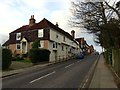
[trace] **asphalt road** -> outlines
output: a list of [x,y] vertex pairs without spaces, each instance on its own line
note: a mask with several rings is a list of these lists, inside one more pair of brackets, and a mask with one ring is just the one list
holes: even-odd
[[3,78],[2,81],[2,87],[5,88],[78,88],[82,82],[84,78],[87,74],[94,61],[98,58],[97,57],[96,55],[89,55],[91,56],[86,56],[84,59],[80,60],[71,60],[64,62],[48,66],[31,71],[27,71],[23,73],[8,77]]

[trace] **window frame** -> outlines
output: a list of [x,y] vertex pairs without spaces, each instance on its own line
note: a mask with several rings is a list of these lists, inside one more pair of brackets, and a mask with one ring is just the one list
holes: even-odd
[[58,43],[57,42],[53,42],[53,48],[57,48],[56,49],[58,48]]
[[44,29],[39,29],[38,32],[38,38],[42,38],[44,35]]
[[19,32],[20,33],[16,33],[16,40],[20,40],[21,38],[21,33]]
[[[16,46],[16,50],[21,50],[21,44],[19,43],[17,43]],[[19,46],[20,48],[18,48],[18,44]]]

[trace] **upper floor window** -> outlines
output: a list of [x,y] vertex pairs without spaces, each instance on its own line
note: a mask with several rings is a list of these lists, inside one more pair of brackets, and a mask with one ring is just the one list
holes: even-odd
[[20,40],[21,38],[21,33],[16,33],[16,40]]
[[62,51],[64,51],[64,46],[62,46]]
[[57,33],[56,38],[58,38],[58,34]]
[[65,43],[65,37],[64,35],[63,40]]
[[41,30],[38,30],[38,37],[43,37],[43,29],[39,29]]

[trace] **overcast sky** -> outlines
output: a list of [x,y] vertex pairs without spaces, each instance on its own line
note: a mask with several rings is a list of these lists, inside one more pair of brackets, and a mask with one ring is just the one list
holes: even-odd
[[44,18],[48,19],[50,21],[54,24],[56,24],[57,21],[58,23],[60,28],[61,28],[69,33],[74,29],[76,32],[75,36],[78,38],[79,37],[84,37],[87,42],[89,45],[93,44],[97,50],[101,50],[100,49],[98,45],[97,47],[93,41],[94,37],[91,35],[83,32],[85,31],[81,29],[77,29],[69,27],[68,22],[68,20],[71,15],[70,8],[71,4],[71,0],[0,0],[0,21],[1,19],[0,24],[1,29],[0,34],[0,43],[4,43],[8,38],[9,37],[9,33],[22,26],[25,25],[29,24],[29,20],[31,15],[34,15],[36,22],[38,22],[42,20]]

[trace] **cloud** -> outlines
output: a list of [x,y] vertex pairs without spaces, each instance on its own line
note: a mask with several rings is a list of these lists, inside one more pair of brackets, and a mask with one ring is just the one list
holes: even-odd
[[82,33],[81,34],[81,30],[77,30],[79,29],[69,27],[68,22],[70,16],[71,16],[70,10],[71,1],[73,0],[1,0],[0,7],[1,5],[0,12],[2,12],[0,16],[0,21],[1,19],[0,25],[1,29],[0,36],[0,43],[6,42],[5,41],[7,38],[8,40],[9,33],[20,27],[29,23],[30,14],[31,15],[35,15],[36,22],[38,22],[44,18],[46,18],[52,22],[53,24],[57,24],[55,23],[58,22],[60,28],[61,28],[66,31],[70,33],[72,29],[76,31],[76,37],[85,37],[85,40],[86,38],[88,42],[91,42],[92,40],[92,38],[88,38],[87,36],[89,36]]

